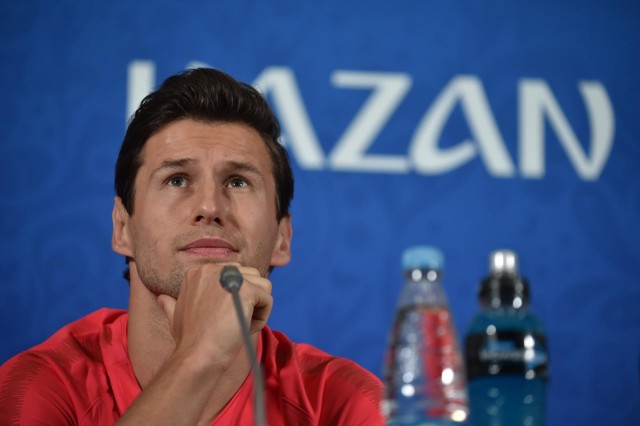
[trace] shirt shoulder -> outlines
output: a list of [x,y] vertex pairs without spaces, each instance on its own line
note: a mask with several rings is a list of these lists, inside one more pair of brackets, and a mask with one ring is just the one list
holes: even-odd
[[293,343],[283,334],[276,331],[268,330],[270,335],[266,340],[270,342],[265,345],[265,350],[272,352],[280,380],[284,398],[288,403],[296,406],[298,410],[307,411],[317,424],[348,425],[384,425],[380,412],[379,405],[382,394],[382,384],[378,378],[352,360],[333,356],[311,345]]
[[106,409],[108,418],[114,410],[114,402],[109,402],[105,405],[100,402],[105,399],[109,400],[110,381],[107,373],[108,365],[114,362],[113,357],[118,357],[119,351],[111,348],[126,345],[119,338],[114,342],[114,335],[119,335],[121,323],[127,319],[126,311],[107,309],[102,309],[65,326],[44,342],[13,357],[0,367],[0,415],[3,424],[27,424],[39,422],[43,424],[81,424],[87,413]]

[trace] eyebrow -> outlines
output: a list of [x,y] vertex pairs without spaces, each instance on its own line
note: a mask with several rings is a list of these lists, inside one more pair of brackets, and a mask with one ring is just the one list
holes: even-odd
[[259,169],[252,164],[247,162],[228,161],[225,167],[235,172],[248,172],[259,176],[263,176]]
[[159,167],[152,172],[152,176],[160,172],[165,170],[169,170],[177,168],[181,168],[193,165],[197,163],[197,160],[189,158],[181,158],[183,159],[168,160],[164,160]]
[[[192,166],[198,163],[198,160],[190,158],[180,158],[182,159],[164,160],[159,167],[152,172],[152,176],[163,171],[168,170]],[[225,169],[235,172],[246,172],[254,174],[258,176],[262,176],[262,174],[258,168],[252,164],[247,162],[229,161],[225,165]]]

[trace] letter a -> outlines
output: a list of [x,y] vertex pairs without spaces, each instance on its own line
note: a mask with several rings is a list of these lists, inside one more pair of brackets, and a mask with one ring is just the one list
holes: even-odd
[[[474,76],[457,76],[445,88],[425,114],[417,128],[410,145],[409,154],[417,171],[424,174],[440,174],[456,168],[469,161],[476,155],[478,148],[489,174],[498,177],[510,177],[514,175],[514,166],[504,145],[503,139],[496,124],[480,80]],[[442,131],[455,105],[458,100],[475,141],[466,140],[453,147],[446,149],[439,149],[438,142]]]

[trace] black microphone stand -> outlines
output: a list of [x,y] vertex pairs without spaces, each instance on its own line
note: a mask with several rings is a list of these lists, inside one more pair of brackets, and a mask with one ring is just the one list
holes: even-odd
[[239,295],[239,290],[243,282],[243,278],[237,267],[230,265],[225,265],[220,274],[220,283],[225,289],[231,293],[242,334],[252,367],[254,375],[254,426],[265,426],[265,412],[263,391],[264,387],[264,380],[261,368],[256,355],[256,351],[251,341],[249,327],[245,318]]

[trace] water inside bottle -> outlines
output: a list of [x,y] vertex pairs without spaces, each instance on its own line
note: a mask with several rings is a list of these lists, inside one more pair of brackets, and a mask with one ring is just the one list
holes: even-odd
[[455,424],[465,420],[467,416],[467,403],[463,362],[449,310],[445,307],[439,306],[411,305],[400,308],[392,332],[385,372],[387,376],[385,382],[389,384],[385,389],[384,408],[388,412],[386,417],[396,420],[403,419],[438,419],[442,422],[428,424]]

